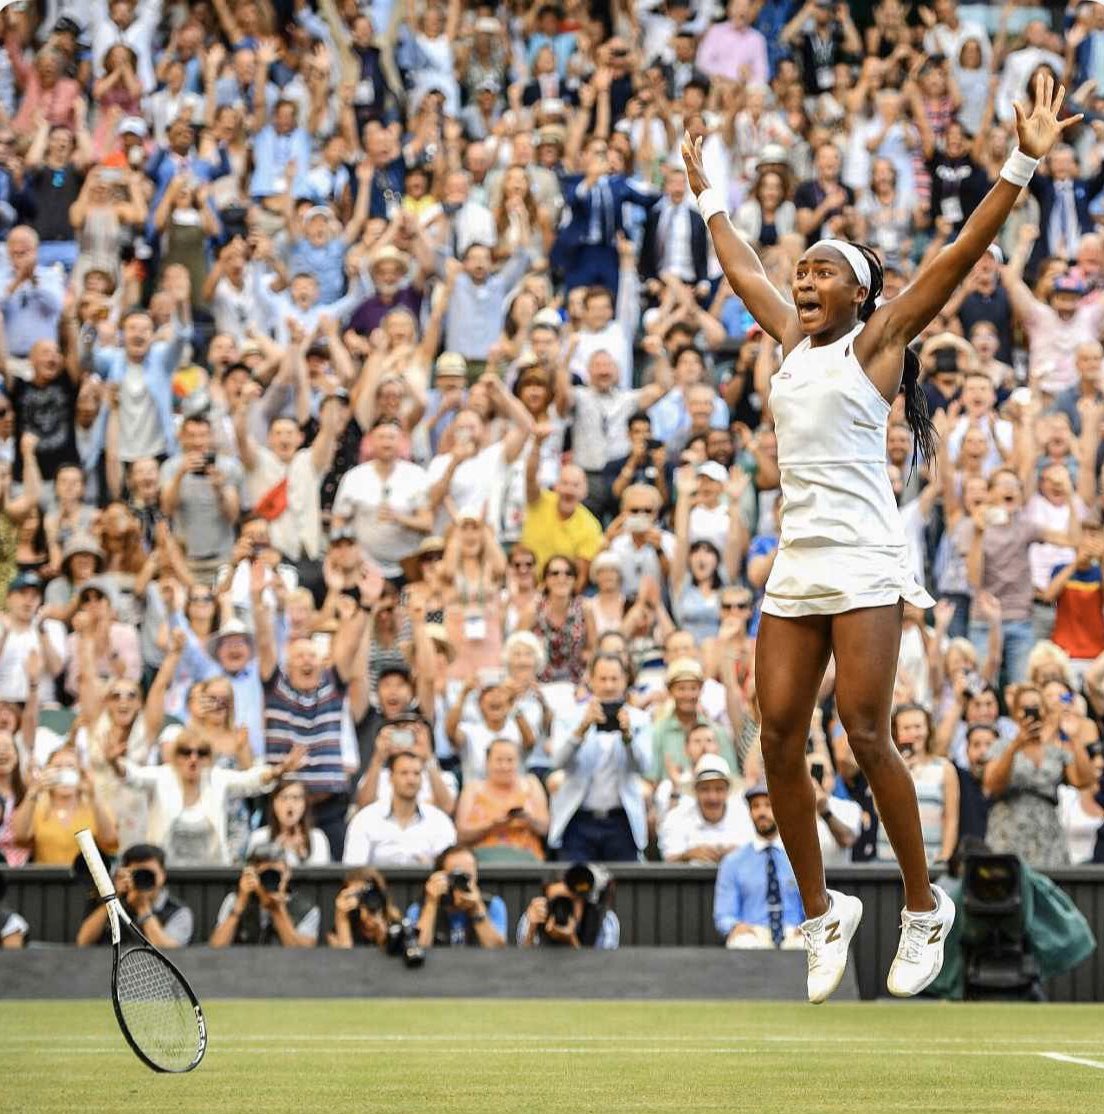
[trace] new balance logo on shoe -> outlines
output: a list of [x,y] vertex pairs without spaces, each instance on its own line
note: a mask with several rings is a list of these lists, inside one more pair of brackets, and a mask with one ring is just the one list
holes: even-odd
[[940,942],[942,931],[942,925],[937,925],[932,928],[928,941],[928,945],[935,945]]
[[826,943],[833,943],[840,939],[840,923],[838,920],[826,926],[826,934],[825,939]]

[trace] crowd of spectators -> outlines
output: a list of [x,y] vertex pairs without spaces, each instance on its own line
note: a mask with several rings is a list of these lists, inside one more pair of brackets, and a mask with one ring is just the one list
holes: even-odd
[[[930,862],[944,863],[967,834],[1040,867],[1103,859],[1104,706],[1104,448],[1104,6],[751,0],[578,0],[542,4],[404,0],[39,0],[0,11],[0,355],[0,850],[9,866],[72,863],[82,826],[120,860],[137,918],[158,918],[158,943],[186,943],[193,926],[164,888],[165,868],[233,863],[244,872],[220,908],[214,943],[317,940],[321,918],[288,887],[296,867],[335,861],[351,870],[331,944],[380,943],[387,917],[359,900],[389,866],[436,865],[412,920],[421,946],[472,936],[490,947],[516,935],[499,904],[449,880],[491,862],[640,860],[719,864],[717,929],[734,946],[786,943],[801,916],[760,781],[755,671],[757,610],[778,544],[779,471],[768,389],[780,358],[723,279],[677,152],[682,133],[701,138],[708,176],[782,291],[804,247],[824,234],[869,242],[885,261],[887,299],[956,234],[1008,155],[1014,104],[1049,67],[1086,119],[1041,168],[996,242],[920,341],[925,391],[940,434],[938,460],[917,460],[899,402],[888,419],[887,466],[908,529],[910,560],[939,603],[928,615],[906,606],[893,734],[915,780]],[[893,857],[834,709],[831,666],[807,744],[827,865]],[[615,944],[617,920],[566,907],[572,891],[551,886],[515,928],[520,945],[572,934]],[[98,940],[104,919],[93,911],[80,932]],[[4,941],[26,928],[4,913]]]

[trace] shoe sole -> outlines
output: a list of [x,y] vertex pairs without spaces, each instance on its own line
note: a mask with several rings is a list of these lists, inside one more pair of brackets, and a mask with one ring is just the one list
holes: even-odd
[[923,992],[939,975],[944,964],[945,956],[945,944],[954,923],[956,913],[952,904],[952,916],[950,920],[944,927],[939,942],[938,962],[929,977],[919,986],[913,990],[905,991],[894,990],[890,985],[887,975],[887,991],[891,996],[901,999],[913,997]]
[[850,943],[858,929],[865,909],[860,899],[853,898],[858,907],[857,915],[852,928],[846,939],[846,956],[844,964],[840,968],[837,978],[827,991],[822,996],[815,998],[809,998],[809,1002],[814,1005],[823,1004],[838,988],[846,971],[849,954]]

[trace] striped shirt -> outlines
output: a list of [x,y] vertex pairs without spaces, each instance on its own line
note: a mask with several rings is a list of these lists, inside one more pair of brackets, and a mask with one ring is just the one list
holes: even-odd
[[342,761],[341,737],[343,705],[347,687],[333,668],[324,671],[315,689],[303,691],[293,687],[283,669],[277,669],[264,685],[264,719],[267,761],[281,761],[296,744],[307,748],[306,762],[293,776],[311,791],[322,793],[345,793],[348,789]]

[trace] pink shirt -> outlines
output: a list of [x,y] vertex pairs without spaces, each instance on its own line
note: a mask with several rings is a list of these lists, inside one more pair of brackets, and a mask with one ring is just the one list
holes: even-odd
[[[764,84],[768,83],[768,60],[766,39],[760,32],[750,27],[739,30],[728,21],[711,26],[699,45],[696,62],[702,72],[712,77],[720,77],[733,81]],[[745,66],[748,71],[746,78],[741,72]]]
[[[103,682],[119,675],[136,682],[140,680],[142,672],[142,658],[137,633],[133,627],[119,622],[112,622],[109,635],[109,656],[96,662],[97,672]],[[65,676],[65,689],[74,696],[79,695],[79,661],[78,638],[75,633],[68,636],[67,661]]]
[[1054,394],[1079,383],[1074,357],[1076,350],[1081,344],[1099,339],[1104,321],[1104,297],[1098,296],[1083,300],[1071,320],[1062,320],[1049,305],[1036,301],[1023,316],[1029,342],[1029,372],[1031,381],[1048,394]]

